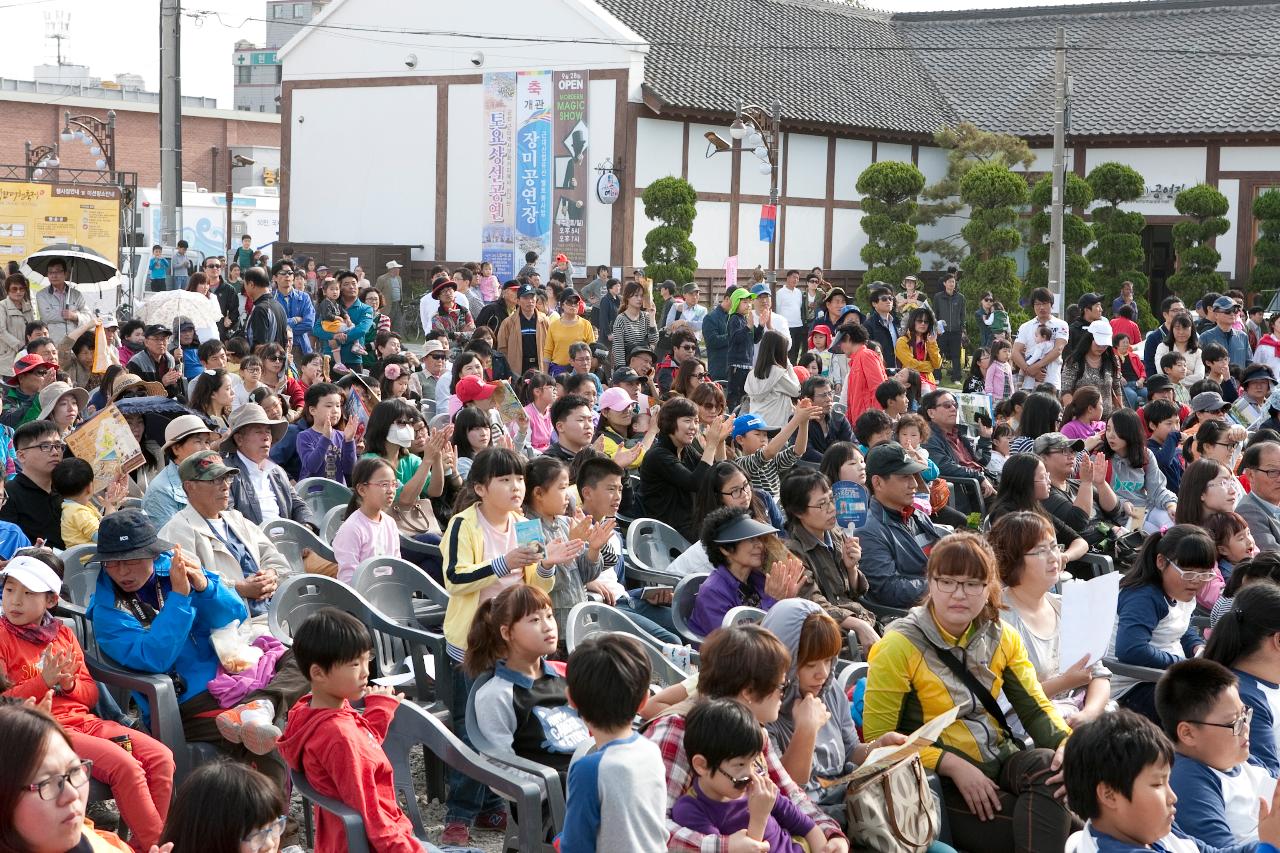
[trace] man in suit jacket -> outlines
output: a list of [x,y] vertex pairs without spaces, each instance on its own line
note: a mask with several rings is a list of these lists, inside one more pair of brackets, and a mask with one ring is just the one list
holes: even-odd
[[1251,492],[1240,501],[1235,511],[1247,521],[1258,550],[1263,551],[1280,548],[1280,443],[1265,441],[1251,446],[1244,454],[1242,466],[1249,476]]
[[260,405],[249,403],[236,410],[231,417],[228,435],[220,445],[227,465],[240,472],[232,481],[231,506],[258,527],[278,518],[287,518],[316,530],[315,521],[310,510],[290,483],[284,470],[269,459],[272,444],[281,439],[287,428],[286,421],[269,419]]

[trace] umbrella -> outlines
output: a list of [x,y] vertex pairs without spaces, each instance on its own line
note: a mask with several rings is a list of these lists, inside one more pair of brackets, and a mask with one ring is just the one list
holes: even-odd
[[141,414],[144,418],[144,438],[154,441],[158,444],[164,444],[164,433],[168,423],[176,417],[183,415],[196,414],[202,418],[211,431],[217,432],[216,426],[204,415],[189,408],[170,398],[150,396],[126,398],[119,400],[114,404],[122,414]]
[[194,291],[165,291],[157,293],[148,294],[141,308],[140,317],[145,323],[172,326],[179,317],[190,319],[196,328],[217,328],[221,323],[222,315],[217,302]]
[[116,265],[94,250],[80,244],[61,243],[49,245],[28,257],[26,263],[34,270],[42,275],[47,275],[48,264],[53,260],[63,260],[68,264],[67,279],[76,283],[103,282],[117,275],[118,271]]

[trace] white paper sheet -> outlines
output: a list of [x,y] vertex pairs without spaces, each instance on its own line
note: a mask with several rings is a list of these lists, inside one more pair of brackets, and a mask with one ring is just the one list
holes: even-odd
[[[407,671],[401,673],[372,679],[373,683],[382,686],[395,688],[412,684],[414,680],[414,674],[410,658],[406,657],[402,663],[402,667]],[[426,674],[433,679],[435,678],[435,666],[433,657],[424,654],[422,658]]]
[[1061,670],[1066,670],[1088,653],[1090,665],[1104,656],[1108,648],[1116,623],[1120,572],[1111,572],[1086,581],[1075,581],[1064,584],[1062,589],[1059,662]]

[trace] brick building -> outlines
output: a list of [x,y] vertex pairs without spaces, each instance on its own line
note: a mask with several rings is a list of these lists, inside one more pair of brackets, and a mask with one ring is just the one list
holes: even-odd
[[[41,84],[35,92],[10,89],[16,81],[0,80],[0,164],[24,164],[26,141],[36,146],[58,143],[67,110],[73,115],[92,115],[105,120],[110,109],[116,112],[117,170],[138,172],[138,186],[155,186],[160,182],[159,105],[146,97],[159,98],[153,93],[77,88],[74,96],[60,96]],[[215,192],[225,189],[228,153],[244,153],[256,161],[254,166],[234,170],[234,188],[262,184],[262,168],[279,169],[280,118],[277,114],[240,112],[193,105],[188,101],[210,104],[210,99],[184,99],[182,132],[183,179]],[[93,169],[96,157],[80,142],[60,143],[59,154],[63,167]]]

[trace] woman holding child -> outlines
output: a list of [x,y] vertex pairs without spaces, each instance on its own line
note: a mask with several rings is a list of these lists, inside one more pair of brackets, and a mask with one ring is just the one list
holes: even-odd
[[[972,533],[956,533],[941,540],[933,546],[926,567],[928,599],[895,623],[870,653],[864,717],[864,737],[875,738],[892,731],[908,733],[955,707],[959,714],[940,736],[941,747],[920,750],[924,766],[943,777],[943,794],[954,841],[961,849],[991,851],[1060,850],[1076,821],[1055,795],[1060,784],[1061,749],[1071,730],[1046,696],[1016,629],[1002,622],[996,559],[984,539]],[[1026,750],[1006,724],[996,697],[1003,694],[1036,746]]]

